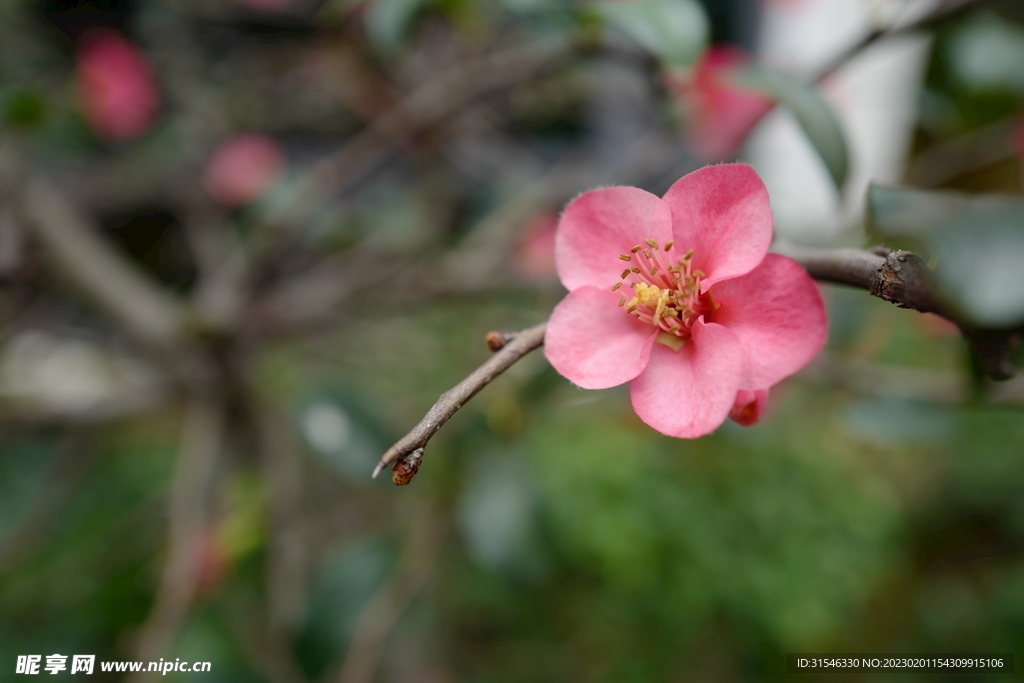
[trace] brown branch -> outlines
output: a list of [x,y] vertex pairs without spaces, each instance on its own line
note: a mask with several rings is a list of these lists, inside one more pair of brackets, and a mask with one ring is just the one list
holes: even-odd
[[485,386],[523,357],[543,344],[546,322],[518,332],[488,360],[452,389],[444,393],[415,428],[395,444],[384,454],[373,473],[374,478],[387,466],[394,464],[393,480],[396,485],[407,484],[415,474],[428,441],[452,415]]
[[[900,307],[934,313],[955,321],[954,314],[942,306],[936,294],[932,272],[918,255],[905,251],[815,248],[776,243],[776,252],[794,259],[806,268],[815,279],[858,287]],[[486,339],[489,347],[496,351],[495,355],[457,385],[442,396],[415,428],[390,448],[381,459],[373,473],[374,478],[386,467],[392,466],[395,485],[406,485],[418,471],[427,443],[446,421],[483,387],[531,351],[542,345],[546,328],[545,323],[513,334],[490,332]]]
[[902,307],[924,312],[935,313],[956,322],[954,314],[942,306],[936,293],[933,274],[922,259],[912,252],[879,250],[810,248],[776,242],[774,250],[778,253],[791,258],[799,263],[816,279],[865,289],[873,295]]

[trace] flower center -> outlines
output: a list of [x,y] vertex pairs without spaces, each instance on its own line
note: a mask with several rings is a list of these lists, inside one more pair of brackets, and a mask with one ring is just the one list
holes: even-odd
[[700,295],[700,282],[706,275],[701,271],[692,269],[693,248],[679,256],[672,252],[674,244],[671,240],[662,247],[654,239],[646,239],[642,245],[633,246],[629,254],[619,255],[620,260],[631,264],[620,275],[622,281],[611,287],[614,292],[625,286],[632,288],[632,298],[622,297],[618,305],[639,320],[649,323],[662,331],[657,340],[677,350],[685,343],[697,318],[718,308],[709,292]]

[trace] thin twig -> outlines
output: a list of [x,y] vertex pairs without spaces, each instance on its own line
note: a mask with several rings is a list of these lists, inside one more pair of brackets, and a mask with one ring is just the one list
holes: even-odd
[[827,79],[847,63],[878,41],[882,39],[910,33],[933,26],[938,23],[946,20],[976,4],[978,0],[946,0],[926,15],[901,25],[892,26],[885,28],[876,28],[831,60],[815,74],[814,81],[821,82]]
[[[186,409],[179,452],[170,492],[169,507],[169,547],[155,603],[139,633],[136,659],[143,661],[153,661],[167,654],[193,602],[198,585],[197,558],[200,537],[206,522],[206,497],[216,473],[216,461],[223,442],[226,416],[223,400],[209,395],[192,396]],[[139,682],[151,679],[150,675],[141,672],[130,680]]]
[[488,360],[452,389],[444,393],[415,428],[390,448],[381,459],[373,473],[374,478],[386,467],[395,462],[396,473],[393,479],[396,484],[405,484],[415,473],[415,469],[405,478],[400,477],[399,466],[404,458],[411,457],[418,459],[429,440],[452,415],[485,386],[527,354],[542,345],[547,324],[543,323],[519,332]]
[[443,120],[477,97],[491,90],[512,85],[535,74],[539,70],[554,63],[573,46],[564,40],[548,40],[511,48],[459,64],[415,90],[392,108],[377,118],[339,150],[318,162],[298,180],[296,189],[286,205],[265,218],[266,223],[279,224],[291,218],[303,207],[320,205],[316,201],[340,192],[370,172],[395,149],[406,143],[418,132]]

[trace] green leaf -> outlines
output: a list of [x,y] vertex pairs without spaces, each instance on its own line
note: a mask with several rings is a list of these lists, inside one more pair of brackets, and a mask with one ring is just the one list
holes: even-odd
[[837,188],[841,191],[849,173],[849,153],[842,127],[831,106],[816,87],[784,74],[764,67],[756,67],[736,76],[737,84],[762,90],[765,94],[793,113],[805,134],[820,156]]
[[1024,321],[1024,198],[1010,195],[971,195],[957,192],[898,189],[871,186],[868,193],[868,213],[874,230],[883,238],[910,238],[920,250],[929,250],[938,264],[936,273],[940,292],[966,320],[984,327],[1011,327]]
[[692,0],[634,0],[630,2],[605,2],[597,4],[596,9],[606,21],[620,29],[660,59],[665,66],[670,68],[690,65],[703,50],[709,39],[709,23],[702,7]]

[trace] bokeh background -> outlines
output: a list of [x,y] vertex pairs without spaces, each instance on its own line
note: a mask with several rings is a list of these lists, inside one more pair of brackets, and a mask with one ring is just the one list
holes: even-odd
[[[758,168],[771,192],[779,240],[816,246],[911,246],[937,267],[948,303],[1007,350],[1002,375],[1019,359],[1024,263],[1024,13],[1019,2],[892,0],[37,0],[3,0],[0,20],[0,680],[12,680],[18,654],[95,654],[99,660],[210,660],[211,674],[169,674],[165,680],[316,682],[729,681],[784,680],[786,652],[1014,652],[1024,665],[1024,383],[991,381],[954,325],[844,288],[823,285],[831,316],[829,346],[808,368],[773,391],[764,421],[690,442],[659,436],[632,414],[625,388],[591,393],[574,388],[534,352],[473,399],[432,441],[417,479],[405,488],[368,475],[384,450],[414,425],[438,396],[488,357],[484,334],[541,323],[564,293],[553,271],[553,231],[559,209],[577,193],[600,185],[631,184],[658,193],[701,164],[739,158]],[[958,680],[954,674],[847,674],[843,680]]]

